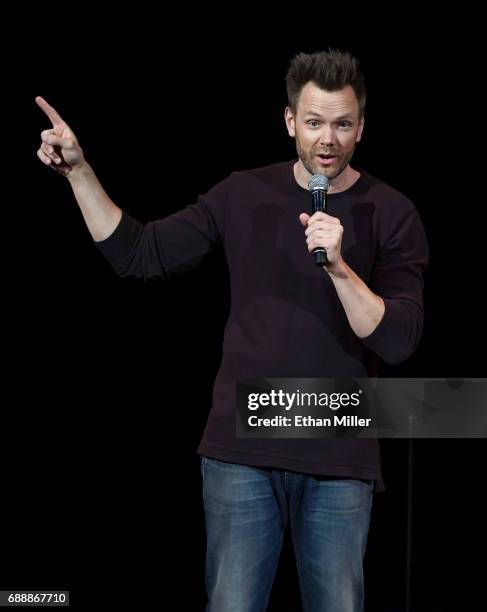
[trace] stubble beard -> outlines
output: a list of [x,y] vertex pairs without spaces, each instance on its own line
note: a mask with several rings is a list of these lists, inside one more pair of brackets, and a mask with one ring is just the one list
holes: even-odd
[[[299,159],[305,168],[311,175],[320,174],[324,175],[330,180],[335,178],[341,174],[345,170],[353,156],[356,144],[354,144],[351,150],[344,156],[337,154],[337,161],[331,166],[326,167],[321,165],[314,159],[315,155],[309,153],[302,147],[298,137],[296,135],[296,148]],[[339,166],[334,166],[336,162]]]

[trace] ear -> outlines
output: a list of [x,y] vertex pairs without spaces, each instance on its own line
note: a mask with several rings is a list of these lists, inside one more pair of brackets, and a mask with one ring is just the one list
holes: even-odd
[[359,124],[357,136],[356,141],[356,143],[360,142],[362,136],[363,128],[364,130],[365,117],[364,117],[360,120]]
[[295,121],[294,116],[290,108],[291,107],[286,107],[284,115],[285,117],[286,126],[290,137],[295,137]]

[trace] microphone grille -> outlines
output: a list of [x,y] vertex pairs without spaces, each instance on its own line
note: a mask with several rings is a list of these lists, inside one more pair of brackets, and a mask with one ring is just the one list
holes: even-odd
[[322,189],[327,191],[329,186],[329,178],[321,174],[314,174],[310,179],[308,183],[308,188],[310,192],[316,189]]

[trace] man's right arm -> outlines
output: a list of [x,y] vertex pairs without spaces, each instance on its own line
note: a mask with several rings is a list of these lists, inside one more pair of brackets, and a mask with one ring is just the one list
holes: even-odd
[[68,179],[70,183],[86,224],[95,242],[103,241],[111,235],[121,220],[122,212],[109,198],[90,165],[86,161],[81,147],[73,131],[54,108],[43,97],[39,96],[34,100],[51,121],[52,127],[41,132],[41,144],[37,153],[40,160],[54,170]]
[[70,183],[84,219],[94,241],[96,242],[103,241],[111,235],[120,222],[122,215],[122,210],[114,204],[107,194],[90,165],[87,162],[73,169],[67,177]]
[[173,275],[196,267],[205,255],[218,243],[222,243],[225,204],[228,190],[228,181],[222,181],[205,195],[198,198],[198,202],[166,217],[143,225],[118,207],[109,197],[85,158],[75,134],[54,108],[41,97],[37,97],[36,102],[52,121],[52,128],[41,132],[41,144],[37,154],[41,161],[69,180],[87,226],[96,245],[120,276],[144,279],[161,278],[166,279]]

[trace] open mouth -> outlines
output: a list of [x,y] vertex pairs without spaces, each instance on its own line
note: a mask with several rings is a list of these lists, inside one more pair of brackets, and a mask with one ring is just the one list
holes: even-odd
[[333,156],[320,154],[318,155],[317,156],[318,160],[323,164],[329,164],[333,162],[336,158],[336,156]]

